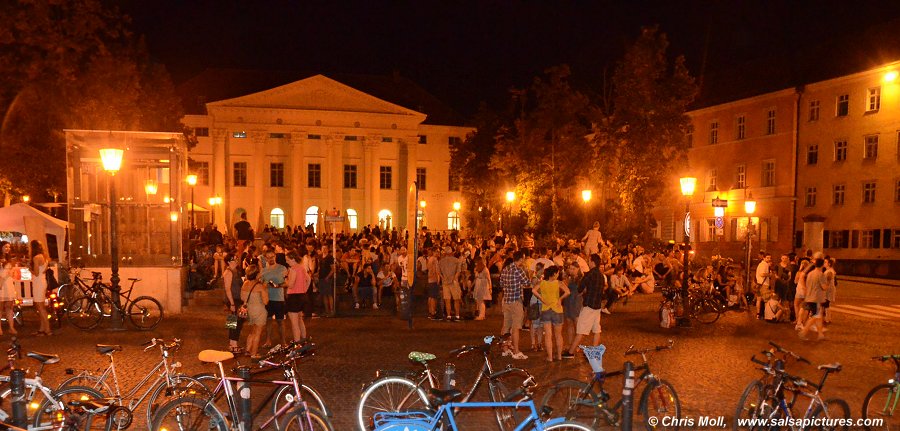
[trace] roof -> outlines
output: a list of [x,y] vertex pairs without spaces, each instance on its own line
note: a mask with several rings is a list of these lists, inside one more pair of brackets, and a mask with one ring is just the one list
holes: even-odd
[[[177,91],[182,98],[186,114],[206,115],[206,103],[234,98],[260,92],[314,76],[319,73],[296,71],[274,71],[247,69],[207,69],[196,76],[178,85]],[[451,108],[411,80],[396,73],[392,75],[335,74],[324,75],[329,78],[383,100],[428,115],[423,124],[457,126],[465,125],[462,117]]]

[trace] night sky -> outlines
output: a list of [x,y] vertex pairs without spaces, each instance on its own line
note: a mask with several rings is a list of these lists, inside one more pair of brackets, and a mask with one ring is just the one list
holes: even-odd
[[604,67],[619,59],[627,42],[635,38],[642,25],[658,24],[669,36],[671,53],[685,55],[693,75],[740,66],[744,62],[763,59],[782,63],[799,57],[801,53],[852,39],[872,28],[884,25],[900,31],[900,1],[677,1],[649,2],[629,1],[525,2],[503,1],[387,1],[343,2],[337,1],[127,0],[120,2],[122,10],[133,18],[133,30],[144,35],[152,55],[167,65],[177,85],[206,68],[221,67],[335,73],[389,74],[396,71],[410,78],[465,115],[473,113],[479,101],[487,101],[496,106],[505,102],[509,87],[526,85],[547,67],[565,62],[572,66],[574,80],[587,87],[596,86]]

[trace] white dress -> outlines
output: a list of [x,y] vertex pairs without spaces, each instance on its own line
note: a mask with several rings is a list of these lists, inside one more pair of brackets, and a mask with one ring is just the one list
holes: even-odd
[[0,302],[5,301],[13,301],[18,298],[17,293],[15,289],[15,280],[11,277],[3,277],[0,281]]
[[38,267],[36,272],[32,274],[32,296],[34,301],[42,303],[46,301],[46,296],[47,284],[46,277],[47,263]]

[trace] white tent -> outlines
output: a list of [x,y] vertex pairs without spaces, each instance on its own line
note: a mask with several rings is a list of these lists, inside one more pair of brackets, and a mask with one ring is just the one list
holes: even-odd
[[[17,232],[26,234],[30,237],[38,235],[42,232],[48,235],[54,235],[56,238],[56,244],[59,258],[64,256],[63,252],[66,232],[68,225],[66,221],[60,220],[40,211],[25,203],[18,203],[9,206],[0,208],[0,231],[6,231]],[[40,238],[41,241],[47,245],[47,238]]]

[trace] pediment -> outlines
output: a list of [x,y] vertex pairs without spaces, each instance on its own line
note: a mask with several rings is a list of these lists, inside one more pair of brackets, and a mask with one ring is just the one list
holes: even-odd
[[359,112],[366,113],[398,115],[421,116],[424,121],[426,115],[378,98],[322,75],[316,75],[304,79],[267,90],[239,97],[209,103],[207,107],[238,107],[327,111]]

